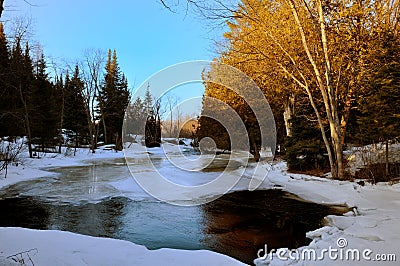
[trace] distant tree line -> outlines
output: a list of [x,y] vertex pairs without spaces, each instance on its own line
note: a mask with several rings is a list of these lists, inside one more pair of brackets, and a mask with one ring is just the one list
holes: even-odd
[[[128,81],[118,66],[116,51],[108,50],[108,57],[104,60],[104,56],[98,51],[91,51],[86,54],[83,63],[75,65],[72,71],[67,70],[51,79],[47,71],[46,59],[42,52],[37,54],[34,61],[31,55],[31,48],[28,42],[22,43],[22,39],[17,36],[10,46],[8,42],[2,25],[0,22],[0,137],[7,137],[11,139],[17,136],[25,136],[31,158],[35,149],[45,151],[51,148],[60,152],[67,135],[75,147],[86,144],[94,151],[99,140],[107,144],[115,144],[115,149],[122,149],[122,128],[124,113],[130,99],[130,92],[128,88]],[[102,64],[105,60],[106,62],[104,70]]]

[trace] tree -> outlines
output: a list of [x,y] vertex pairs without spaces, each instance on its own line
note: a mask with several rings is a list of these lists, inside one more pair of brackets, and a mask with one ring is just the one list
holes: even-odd
[[3,4],[4,6],[4,0],[0,0],[0,19],[2,14],[2,13],[4,9]]
[[[11,127],[9,121],[17,121],[18,114],[17,107],[15,105],[16,99],[16,95],[15,91],[8,85],[10,76],[9,74],[10,66],[10,56],[9,49],[2,23],[0,23],[0,136],[5,136],[16,135],[18,132]],[[18,125],[20,123],[15,122],[14,125]]]
[[[35,63],[35,73],[34,78],[31,84],[30,93],[30,99],[28,103],[28,107],[30,115],[31,129],[32,138],[36,138],[39,145],[41,145],[42,152],[44,152],[46,147],[54,147],[56,143],[58,133],[57,132],[58,121],[59,115],[57,105],[56,91],[54,85],[49,82],[47,73],[46,72],[46,64],[43,53],[41,53],[38,60]],[[29,51],[29,45],[26,46],[26,51]]]
[[375,47],[374,51],[367,60],[369,66],[364,75],[364,79],[366,91],[362,98],[359,99],[357,122],[359,129],[358,138],[363,142],[367,144],[381,141],[385,142],[385,176],[389,177],[389,140],[399,137],[400,127],[400,63],[399,59],[400,55],[400,43],[395,33],[389,28],[384,28],[376,34],[376,39],[373,45]]
[[89,132],[91,149],[94,154],[97,144],[97,134],[98,136],[96,125],[97,114],[96,109],[96,100],[98,96],[100,87],[101,73],[101,69],[103,68],[104,58],[104,54],[102,50],[98,49],[89,49],[84,52],[84,62],[81,63],[82,74],[85,85],[85,89],[83,90],[83,94],[85,101],[85,106],[87,119],[87,123]]
[[58,147],[59,147],[58,151],[60,154],[62,150],[63,140],[63,131],[64,119],[65,99],[65,92],[64,90],[65,88],[62,74],[58,78],[57,73],[55,78],[56,80],[55,85],[56,101],[58,104],[58,108],[57,108],[59,116],[58,115],[59,120],[58,129],[58,142],[59,140]]
[[148,116],[150,113],[154,113],[153,101],[153,97],[150,91],[150,84],[148,84],[144,98],[143,102],[145,106],[147,114]]
[[135,101],[132,103],[128,105],[128,108],[126,120],[126,132],[128,132],[133,135],[144,135],[145,124],[147,116],[148,116],[147,109],[146,105],[145,105],[144,101],[142,101],[140,97],[137,97]]
[[98,98],[101,116],[101,121],[103,125],[103,130],[105,143],[115,143],[117,151],[118,150],[122,149],[122,129],[125,111],[130,99],[130,94],[128,88],[128,83],[125,76],[121,71],[118,65],[116,52],[115,49],[111,57],[111,49],[108,52],[108,57],[106,65],[106,73],[105,73],[103,85],[100,90]]
[[[367,44],[370,40],[374,29],[384,23],[393,28],[397,27],[399,5],[398,1],[391,2],[383,1],[328,1],[315,0],[311,1],[289,0],[269,1],[247,0],[241,2],[235,10],[224,6],[222,1],[216,1],[223,11],[219,13],[218,9],[209,9],[207,17],[229,19],[228,24],[231,30],[224,35],[229,44],[222,49],[220,61],[239,68],[255,80],[263,90],[268,99],[276,109],[282,111],[288,108],[275,107],[279,105],[285,107],[292,102],[287,99],[303,94],[307,95],[321,133],[322,139],[329,157],[331,172],[334,178],[344,178],[343,150],[350,111],[354,105],[354,100],[363,87],[360,81],[364,67],[363,58],[371,51]],[[326,124],[330,129],[326,132]]]
[[80,77],[79,65],[76,65],[73,77],[70,80],[68,72],[65,78],[65,85],[64,92],[65,96],[64,113],[64,117],[63,122],[64,128],[70,130],[74,133],[75,139],[75,149],[83,139],[81,138],[87,134],[87,119],[85,105],[85,101],[83,96],[84,84]]
[[27,135],[27,143],[30,157],[33,158],[32,142],[31,119],[31,115],[32,105],[30,105],[31,101],[31,92],[33,79],[34,79],[32,63],[29,53],[28,45],[24,55],[22,51],[20,44],[20,39],[17,39],[16,43],[12,50],[11,56],[10,69],[10,74],[9,85],[14,91],[15,95],[18,95],[18,101],[20,113],[21,120],[23,121],[25,132],[26,137]]

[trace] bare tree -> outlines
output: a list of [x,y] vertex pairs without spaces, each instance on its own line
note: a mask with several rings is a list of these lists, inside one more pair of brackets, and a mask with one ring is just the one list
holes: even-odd
[[0,172],[4,172],[4,176],[6,179],[8,172],[8,166],[12,163],[17,161],[17,157],[20,153],[22,150],[23,146],[23,142],[21,140],[20,142],[16,139],[1,140],[0,138]]
[[169,113],[169,117],[170,121],[169,128],[169,136],[172,137],[173,135],[174,126],[173,128],[174,121],[173,118],[174,108],[177,104],[178,102],[177,97],[176,97],[172,95],[167,95],[166,100],[167,98],[167,102]]
[[85,100],[85,107],[87,116],[87,120],[90,137],[91,147],[92,152],[94,153],[96,148],[97,140],[97,135],[96,114],[95,107],[100,85],[102,71],[105,61],[105,52],[100,49],[88,49],[84,51],[84,60],[81,64],[81,68],[83,79],[85,84],[85,88],[83,93]]

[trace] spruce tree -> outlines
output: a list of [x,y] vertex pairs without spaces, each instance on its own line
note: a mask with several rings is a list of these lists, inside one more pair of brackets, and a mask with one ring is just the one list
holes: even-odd
[[128,118],[127,116],[126,126],[128,126],[124,129],[131,134],[136,135],[144,135],[145,124],[147,116],[148,115],[146,106],[139,96],[137,97],[135,101],[133,103],[128,105],[128,107],[129,111],[127,112]]
[[67,72],[65,79],[64,98],[64,109],[63,128],[73,131],[74,137],[75,148],[79,145],[82,140],[83,136],[87,135],[87,125],[85,105],[84,96],[83,98],[82,92],[84,85],[83,81],[79,77],[80,73],[77,65],[71,80]]
[[10,56],[8,48],[8,44],[6,38],[3,27],[3,25],[0,21],[0,136],[14,135],[10,127],[10,121],[15,120],[15,117],[12,115],[15,114],[15,106],[13,106],[15,102],[15,94],[11,88],[8,83],[9,79]]
[[114,49],[112,56],[110,49],[108,52],[108,59],[106,65],[106,73],[105,73],[103,85],[100,90],[98,98],[100,108],[102,128],[103,128],[104,140],[106,144],[113,143],[115,144],[118,150],[122,149],[122,127],[124,118],[125,110],[129,103],[130,95],[128,88],[128,82],[125,76],[121,71],[118,64],[116,52]]
[[365,76],[365,85],[366,91],[363,97],[359,101],[359,110],[357,122],[359,127],[359,131],[358,138],[364,143],[385,142],[386,149],[385,160],[385,171],[384,175],[388,177],[390,173],[389,164],[389,141],[400,136],[400,46],[400,42],[393,32],[383,30],[377,37],[377,43],[375,51],[370,57],[369,66]]
[[[47,73],[46,72],[46,63],[43,53],[35,65],[35,76],[30,88],[31,98],[30,96],[29,106],[31,119],[32,137],[37,139],[43,152],[45,151],[45,147],[55,147],[57,136],[58,115],[57,108],[56,90],[53,84],[49,82]],[[30,51],[28,45],[26,47],[26,51]]]
[[10,65],[9,78],[9,85],[13,91],[13,94],[17,100],[15,101],[16,109],[18,112],[18,118],[17,122],[21,121],[27,138],[27,143],[29,151],[30,157],[34,156],[33,155],[32,146],[32,142],[31,125],[30,118],[33,107],[31,103],[32,91],[32,84],[34,77],[33,72],[32,61],[29,54],[29,47],[27,47],[24,54],[23,53],[21,48],[20,39],[17,39],[16,43],[12,49]]

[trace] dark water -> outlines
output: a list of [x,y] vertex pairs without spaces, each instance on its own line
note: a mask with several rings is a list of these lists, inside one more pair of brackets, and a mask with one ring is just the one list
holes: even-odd
[[208,248],[235,258],[249,264],[256,258],[257,251],[264,248],[266,243],[269,250],[283,247],[296,248],[309,244],[312,241],[306,238],[306,232],[317,229],[323,225],[323,218],[330,214],[340,215],[350,210],[345,206],[328,206],[305,201],[292,194],[279,190],[260,190],[256,191],[240,191],[227,194],[212,202],[202,206],[202,209],[204,213],[205,237],[204,243],[207,243]]

